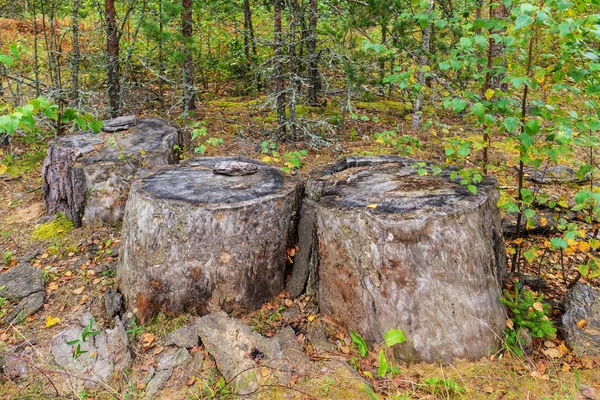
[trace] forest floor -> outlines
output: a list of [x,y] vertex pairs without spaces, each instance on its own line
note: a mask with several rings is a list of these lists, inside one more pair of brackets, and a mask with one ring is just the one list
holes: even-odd
[[[115,285],[114,268],[117,260],[120,237],[118,228],[86,229],[58,228],[49,240],[36,239],[32,233],[44,214],[40,172],[46,146],[23,138],[14,142],[12,152],[16,155],[9,174],[0,178],[0,273],[17,264],[17,258],[30,254],[32,264],[43,271],[46,285],[46,299],[43,309],[15,326],[0,325],[0,348],[28,341],[35,354],[35,365],[30,365],[28,378],[23,381],[0,380],[0,398],[118,398],[129,399],[142,398],[149,369],[163,349],[165,335],[188,322],[189,316],[170,318],[160,314],[145,325],[130,331],[134,360],[131,370],[98,392],[55,392],[52,385],[65,380],[65,375],[55,370],[49,348],[51,338],[74,322],[85,311],[94,315],[99,325],[107,323],[103,317],[103,293]],[[349,332],[311,307],[309,298],[289,299],[283,293],[260,310],[242,318],[262,335],[271,336],[287,323],[283,314],[286,309],[296,308],[300,313],[295,322],[303,334],[310,326],[322,325],[330,345],[315,347],[299,336],[311,360],[320,363],[330,360],[343,360],[353,366],[364,379],[373,385],[376,398],[593,399],[600,398],[600,360],[587,357],[579,358],[567,350],[559,333],[554,340],[535,341],[532,354],[520,359],[504,351],[474,362],[458,361],[452,364],[407,364],[397,361],[398,373],[393,378],[377,379],[378,351],[372,351],[363,358],[351,343]],[[344,155],[393,153],[394,149],[373,139],[373,133],[407,124],[404,105],[393,100],[358,104],[356,111],[358,118],[347,120],[347,135],[320,147],[314,140],[277,145],[276,151],[281,155],[291,151],[308,150],[298,174],[304,175],[314,167],[334,160]],[[207,145],[206,155],[242,155],[262,159],[268,156],[280,167],[284,161],[271,148],[265,153],[260,144],[269,138],[262,133],[271,128],[272,116],[243,98],[219,98],[203,104],[202,118],[207,129],[207,137],[223,138],[223,143],[217,146]],[[155,398],[174,399],[231,398],[214,362],[203,347],[191,350],[204,355],[194,367],[177,370]],[[374,398],[372,394],[332,370],[313,380],[292,382],[289,387],[265,393],[265,398]],[[415,151],[415,157],[435,161],[443,161],[442,137],[456,134],[462,137],[479,134],[474,127],[458,127],[459,121],[438,121],[420,135],[422,149]],[[529,266],[531,275],[539,273],[549,284],[542,293],[552,306],[551,317],[558,318],[565,289],[558,260],[549,256],[538,264]],[[498,176],[501,186],[510,188],[515,186],[509,160],[513,156],[500,145],[492,154],[496,161],[508,169],[490,171]],[[306,109],[300,111],[305,118],[340,118],[330,109]],[[548,189],[559,197],[569,195],[575,188],[559,186]],[[573,270],[578,254],[566,258],[566,270]],[[0,310],[0,316],[11,308],[7,301]],[[529,238],[543,243],[546,238]]]

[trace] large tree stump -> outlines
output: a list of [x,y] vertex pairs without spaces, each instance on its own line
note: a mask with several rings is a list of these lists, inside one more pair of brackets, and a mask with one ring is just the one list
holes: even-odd
[[[168,122],[158,119],[142,119],[135,126],[119,125],[123,132],[94,134],[89,132],[58,137],[50,143],[42,171],[45,206],[48,213],[61,212],[74,221],[76,226],[95,226],[116,224],[122,220],[125,203],[132,178],[158,166],[177,163],[179,158],[175,145],[181,146],[181,136],[178,130]],[[113,130],[111,121],[107,121],[107,129]]]
[[486,177],[474,196],[463,186],[451,182],[448,170],[437,176],[419,176],[412,159],[388,156],[349,158],[313,171],[307,184],[308,201],[315,207],[319,262],[318,268],[319,304],[322,311],[338,319],[350,329],[358,331],[371,344],[381,343],[389,329],[402,329],[408,342],[395,346],[396,355],[406,360],[449,361],[455,358],[476,359],[496,350],[504,327],[506,314],[500,300],[500,283],[507,264],[504,241],[501,234],[500,215],[496,205],[499,196],[493,179]]
[[[125,299],[129,309],[135,309],[137,319],[143,321],[160,310],[172,314],[190,312],[202,315],[212,311],[241,312],[258,308],[283,289],[288,245],[293,244],[297,210],[303,186],[301,181],[277,169],[254,160],[216,157],[190,160],[177,167],[168,167],[134,182],[127,204],[122,233],[122,250],[117,270],[117,284]],[[237,161],[228,166],[224,161]]]

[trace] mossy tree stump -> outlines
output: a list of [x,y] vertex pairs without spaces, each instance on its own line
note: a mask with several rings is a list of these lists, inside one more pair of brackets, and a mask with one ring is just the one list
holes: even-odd
[[117,283],[129,309],[134,309],[138,320],[143,322],[159,310],[172,315],[187,312],[203,315],[218,310],[236,313],[256,309],[283,290],[288,246],[294,243],[298,207],[303,186],[301,181],[277,169],[254,160],[233,158],[207,158],[188,160],[182,166],[166,168],[133,183],[128,201],[123,224],[121,257],[117,269]]
[[500,215],[496,205],[499,196],[494,179],[486,177],[473,196],[465,187],[451,181],[447,171],[438,176],[418,174],[414,160],[390,156],[386,157],[352,157],[311,172],[307,185],[308,204],[315,209],[315,228],[318,246],[318,299],[321,310],[339,320],[350,329],[358,331],[371,344],[381,343],[389,329],[402,329],[407,337],[407,343],[395,346],[396,355],[406,360],[449,361],[455,358],[476,359],[497,350],[507,313],[499,300],[501,280],[506,268],[505,246],[501,234]]
[[[179,158],[175,145],[181,146],[181,133],[168,122],[158,119],[142,119],[134,125],[120,125],[121,132],[115,133],[106,132],[95,134],[88,132],[61,136],[51,142],[42,170],[44,199],[47,213],[61,212],[71,219],[78,228],[82,224],[92,227],[119,223],[122,219],[126,200],[131,182],[135,176],[141,175],[155,167],[177,163]],[[113,130],[110,121],[107,121],[107,129]]]

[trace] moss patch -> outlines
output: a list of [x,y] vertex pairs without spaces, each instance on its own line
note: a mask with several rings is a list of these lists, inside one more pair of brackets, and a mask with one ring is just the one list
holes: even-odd
[[32,234],[32,238],[39,240],[50,240],[63,237],[72,230],[74,229],[73,222],[61,214],[57,214],[57,217],[53,220],[46,223],[41,224],[36,227]]

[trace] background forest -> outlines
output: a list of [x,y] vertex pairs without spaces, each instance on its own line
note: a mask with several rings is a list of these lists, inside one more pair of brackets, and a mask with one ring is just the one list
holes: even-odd
[[[399,154],[430,161],[441,167],[456,165],[463,184],[473,193],[485,173],[499,180],[511,279],[505,301],[512,313],[505,339],[510,361],[493,360],[449,372],[432,369],[385,371],[377,377],[363,373],[374,385],[377,396],[454,396],[490,394],[500,387],[509,398],[520,398],[519,386],[524,383],[536,398],[580,396],[579,370],[594,370],[600,361],[579,358],[569,352],[546,351],[565,345],[547,321],[557,319],[565,292],[577,282],[597,287],[600,276],[600,191],[597,186],[600,133],[600,0],[461,0],[238,0],[234,1],[152,0],[0,0],[0,169],[2,212],[0,246],[7,267],[34,244],[45,243],[40,264],[72,257],[74,242],[66,228],[53,238],[31,238],[36,219],[15,220],[16,210],[40,198],[39,172],[50,138],[77,130],[100,130],[103,120],[121,115],[158,116],[177,122],[186,136],[182,156],[236,154],[262,159],[293,174],[307,174],[311,167],[348,155]],[[89,233],[102,252],[118,243],[118,231]],[[537,354],[524,354],[517,332],[520,325],[531,329]],[[367,371],[379,361],[352,348],[356,370]],[[281,321],[278,304],[268,305],[261,330]],[[205,393],[224,394],[217,376]],[[491,374],[492,382],[471,381],[471,377]],[[511,295],[524,285],[528,296]],[[544,299],[549,306],[533,307]]]

